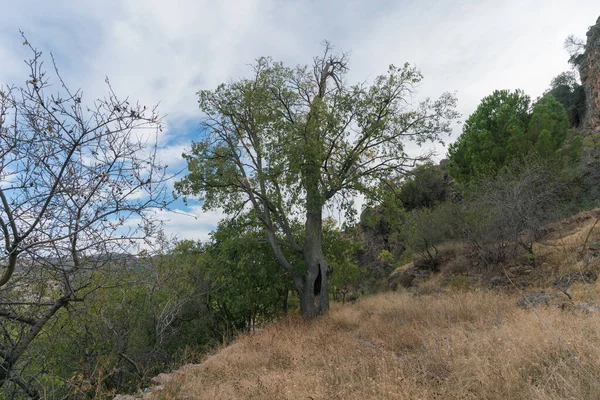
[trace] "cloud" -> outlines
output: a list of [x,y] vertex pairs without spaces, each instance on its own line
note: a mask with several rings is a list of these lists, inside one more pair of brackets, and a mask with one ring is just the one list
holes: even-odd
[[190,143],[180,144],[168,145],[157,150],[157,157],[160,162],[167,165],[171,167],[172,170],[185,166],[185,161],[182,157],[183,153],[190,150]]
[[[51,2],[20,0],[2,5],[5,19],[0,27],[0,82],[21,84],[28,77],[22,60],[28,56],[17,29],[24,29],[29,40],[46,53],[52,51],[69,86],[83,88],[88,101],[105,93],[104,78],[108,76],[117,94],[150,106],[159,102],[161,114],[166,114],[164,131],[159,139],[159,157],[172,167],[184,166],[179,154],[200,135],[197,90],[214,88],[220,83],[235,80],[250,73],[249,64],[258,56],[269,55],[290,65],[310,63],[314,55],[319,54],[323,38],[330,40],[339,51],[349,51],[351,56],[349,82],[371,80],[385,71],[390,63],[401,65],[408,60],[422,69],[425,79],[420,87],[419,98],[439,96],[443,91],[456,91],[459,99],[459,110],[465,118],[472,113],[481,99],[496,89],[523,89],[534,98],[543,93],[553,76],[569,68],[562,42],[571,33],[582,37],[600,13],[598,0],[565,1],[561,0],[458,2],[451,0],[406,1],[396,2],[385,0],[368,2],[347,0],[318,1],[238,0],[209,1],[193,0],[126,2],[112,0],[89,2],[70,0]],[[177,214],[169,216],[169,228],[186,236],[204,236],[219,214],[205,214],[196,208],[191,208],[198,220]],[[444,148],[438,148],[439,158],[443,158]],[[461,132],[458,125],[452,140]]]
[[225,215],[219,210],[203,212],[200,206],[193,206],[186,210],[182,209],[164,210],[154,210],[158,219],[163,222],[165,235],[170,238],[176,238],[180,240],[186,239],[207,241],[209,238],[209,233],[216,228],[217,224]]

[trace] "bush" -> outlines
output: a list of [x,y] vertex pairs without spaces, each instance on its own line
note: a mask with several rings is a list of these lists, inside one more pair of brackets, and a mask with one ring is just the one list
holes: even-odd
[[404,230],[402,231],[403,239],[409,251],[420,255],[423,259],[420,266],[433,271],[437,271],[438,267],[439,244],[446,241],[460,236],[461,225],[464,218],[463,213],[463,208],[460,204],[449,202],[445,202],[434,208],[424,208],[414,211],[408,216]]
[[535,264],[533,244],[540,239],[543,227],[550,222],[563,216],[568,207],[570,187],[559,171],[537,160],[521,166],[514,164],[494,179],[480,182],[470,193],[468,208],[468,220],[464,227],[465,238],[474,246],[480,256],[487,264],[502,261],[508,256],[516,256],[520,250],[525,251],[531,263]]
[[405,210],[411,210],[425,208],[431,208],[451,198],[453,192],[453,188],[448,176],[440,166],[429,163],[426,163],[413,169],[408,179],[402,184],[397,197]]

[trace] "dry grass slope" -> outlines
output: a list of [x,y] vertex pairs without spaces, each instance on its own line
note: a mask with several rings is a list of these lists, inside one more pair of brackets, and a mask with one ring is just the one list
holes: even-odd
[[514,295],[483,291],[421,296],[392,293],[367,298],[355,304],[335,307],[330,316],[310,323],[291,317],[256,334],[242,337],[233,344],[207,359],[201,364],[187,367],[186,372],[167,384],[165,390],[153,394],[154,399],[364,399],[371,398],[404,399],[600,399],[600,313],[588,315],[551,308],[538,309],[538,313],[551,330],[543,326],[534,313],[516,308]]
[[[330,316],[309,323],[293,315],[255,334],[242,336],[230,346],[209,357],[201,364],[187,366],[160,390],[151,393],[153,399],[452,399],[600,399],[600,311],[585,313],[576,309],[577,302],[598,302],[600,284],[598,280],[595,284],[576,283],[571,289],[572,303],[561,295],[554,305],[537,307],[536,311],[518,309],[515,304],[523,293],[484,289],[454,290],[448,288],[430,294],[389,293],[363,298],[354,304],[334,305]],[[529,291],[545,288],[549,293],[554,275],[575,270],[585,262],[593,269],[596,256],[580,249],[596,217],[590,213],[552,227],[546,242],[537,249],[542,267],[531,277],[538,287]],[[599,223],[592,234],[591,243],[597,242],[600,229]]]

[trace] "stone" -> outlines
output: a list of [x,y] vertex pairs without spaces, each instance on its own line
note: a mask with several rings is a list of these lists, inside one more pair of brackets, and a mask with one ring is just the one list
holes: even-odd
[[503,276],[495,276],[490,279],[489,284],[491,287],[495,287],[506,286],[510,284],[510,281],[507,277]]
[[584,52],[579,65],[580,78],[584,89],[586,99],[585,112],[582,128],[585,131],[600,132],[600,18],[598,18],[596,24],[590,27],[587,33],[587,39]]
[[581,303],[575,307],[575,310],[581,312],[585,314],[591,314],[600,311],[600,304],[596,303]]
[[552,299],[556,296],[552,295],[543,293],[534,293],[525,296],[516,302],[516,305],[520,308],[528,309],[529,308],[538,306],[543,305],[548,305],[551,299]]

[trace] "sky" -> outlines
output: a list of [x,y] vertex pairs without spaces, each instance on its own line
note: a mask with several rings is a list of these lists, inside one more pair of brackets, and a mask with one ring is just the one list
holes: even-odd
[[[419,67],[425,78],[419,88],[418,98],[435,97],[447,91],[456,93],[462,122],[475,110],[481,99],[497,89],[522,89],[534,99],[542,94],[554,76],[570,68],[563,45],[565,38],[572,34],[582,38],[600,14],[600,2],[593,0],[476,1],[472,0],[323,1],[261,0],[179,0],[93,1],[89,0],[19,1],[0,0],[4,17],[0,29],[0,85],[25,83],[27,72],[23,60],[29,56],[20,36],[21,29],[31,43],[46,54],[53,53],[61,73],[70,87],[81,88],[88,102],[105,94],[105,77],[109,78],[116,93],[149,105],[160,103],[159,110],[165,117],[165,128],[160,138],[160,157],[173,173],[186,167],[181,155],[200,134],[199,122],[201,118],[196,92],[249,75],[249,63],[260,56],[270,56],[289,65],[307,64],[320,53],[323,40],[329,40],[339,52],[350,52],[349,83],[368,81],[385,72],[389,64],[401,65],[407,62]],[[165,234],[179,238],[205,239],[221,217],[218,211],[203,213],[199,203],[192,200],[185,206],[180,200],[172,205],[175,212],[161,211],[159,217],[165,221]],[[447,143],[454,141],[461,132],[458,125]],[[445,147],[437,146],[438,159],[445,155]]]

